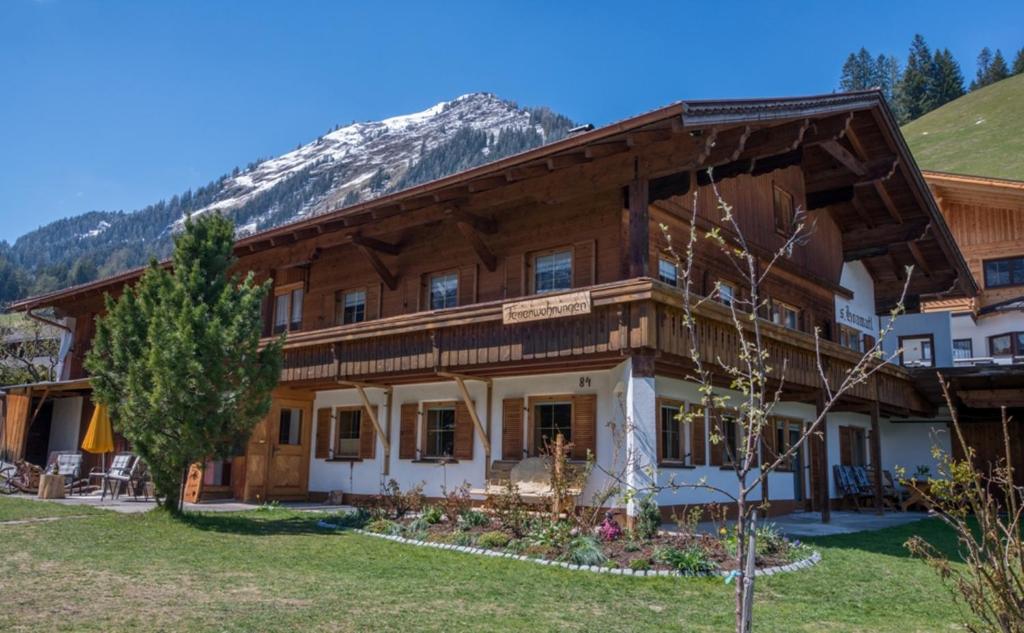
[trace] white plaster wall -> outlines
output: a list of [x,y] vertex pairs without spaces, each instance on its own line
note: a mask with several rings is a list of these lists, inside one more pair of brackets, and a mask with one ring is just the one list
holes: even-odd
[[48,452],[59,451],[79,451],[79,435],[83,397],[68,397],[66,398],[54,398],[51,421],[51,426],[48,447]]
[[851,301],[837,295],[835,300],[836,322],[851,327],[876,338],[878,337],[878,320],[875,315],[875,304],[874,281],[861,261],[845,262],[842,269],[840,284],[855,293]]
[[[309,489],[315,492],[338,490],[361,494],[377,494],[386,479],[395,478],[403,489],[425,481],[424,493],[429,496],[440,496],[443,485],[451,489],[465,481],[475,488],[484,487],[485,456],[481,439],[474,433],[473,460],[444,465],[399,459],[399,420],[401,404],[410,402],[457,401],[461,398],[454,381],[394,387],[392,411],[387,411],[385,391],[378,389],[367,390],[371,403],[379,405],[380,424],[390,426],[391,454],[390,474],[383,476],[383,446],[378,442],[375,459],[358,462],[332,462],[311,457]],[[607,427],[612,420],[622,420],[618,399],[612,395],[616,385],[623,380],[624,364],[612,370],[579,372],[533,376],[498,378],[493,381],[491,420],[492,459],[500,459],[502,449],[501,440],[502,400],[507,398],[592,393],[598,394],[597,411],[597,459],[605,466],[613,450],[613,441]],[[358,394],[353,388],[318,392],[314,404],[314,410],[324,407],[357,406],[361,404]],[[479,381],[466,381],[482,424],[486,424],[486,385]],[[314,428],[311,455],[316,455]],[[587,497],[596,489],[596,485],[584,493]],[[529,421],[524,420],[524,433]]]
[[[661,485],[666,487],[670,482],[692,484],[701,483],[720,488],[731,493],[739,489],[733,469],[716,466],[699,465],[693,468],[660,468],[658,474]],[[664,490],[658,497],[659,505],[670,505],[719,502],[723,503],[731,501],[724,494],[705,489],[684,488],[675,490]],[[672,378],[657,377],[657,396],[693,403],[701,401],[696,384]],[[792,500],[795,496],[794,472],[771,472],[768,478],[769,499]],[[775,410],[775,414],[807,421],[813,419],[815,410],[813,405],[798,403],[780,403]],[[749,498],[760,501],[761,492],[759,487]],[[736,392],[723,392],[738,402],[740,397]],[[705,462],[709,457],[710,442],[706,440]],[[710,431],[705,424],[705,439]],[[750,477],[756,478],[756,470]]]
[[[967,315],[953,315],[951,322],[951,339],[969,338],[973,340],[973,357],[989,357],[988,337],[1016,331],[1024,331],[1024,312],[1011,312],[980,316],[976,321]],[[1009,357],[1005,357],[1005,361],[1009,363]]]
[[932,476],[937,475],[937,462],[932,455],[932,447],[937,446],[948,454],[952,449],[951,436],[946,420],[923,422],[881,421],[880,426],[882,442],[881,450],[883,467],[893,473],[894,477],[898,480],[900,467],[904,470],[906,475],[913,475],[919,465],[929,466]]

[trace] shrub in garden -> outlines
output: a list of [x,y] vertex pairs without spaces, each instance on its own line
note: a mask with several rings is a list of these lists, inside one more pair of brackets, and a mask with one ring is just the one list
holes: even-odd
[[642,571],[647,570],[651,568],[650,562],[646,559],[639,558],[641,559],[634,559],[629,562],[629,569],[636,571]]
[[369,511],[364,508],[358,508],[354,511],[339,513],[329,517],[328,521],[342,528],[350,528],[359,529],[365,527],[371,518]]
[[474,543],[474,537],[472,534],[465,532],[457,532],[452,536],[452,541],[455,545],[464,546],[472,546]]
[[369,521],[365,526],[365,530],[373,533],[394,535],[399,533],[401,530],[401,526],[397,523],[388,519],[380,518]]
[[642,497],[638,502],[638,513],[635,519],[634,530],[636,537],[644,541],[648,541],[652,539],[656,536],[661,524],[661,516],[659,508],[653,494]]
[[442,487],[442,498],[439,503],[444,516],[454,525],[462,515],[472,509],[472,500],[470,494],[470,486],[467,481],[450,491]]
[[458,525],[464,529],[469,529],[475,527],[483,527],[489,525],[491,519],[485,514],[477,510],[469,509],[459,515],[458,516]]
[[420,511],[423,506],[423,489],[425,484],[421,482],[407,491],[402,491],[399,483],[394,479],[390,479],[384,487],[381,495],[377,498],[379,506],[386,514],[390,518],[394,520],[401,520],[407,513]]
[[442,509],[437,506],[426,506],[422,512],[422,517],[428,524],[433,525],[440,523],[444,515]]
[[493,511],[500,526],[519,538],[525,535],[529,527],[530,517],[528,506],[521,496],[518,487],[510,480],[505,482],[501,492],[496,495],[489,495],[486,502],[487,507]]
[[668,547],[660,549],[655,555],[655,560],[686,574],[698,574],[714,572],[718,566],[709,559],[703,549],[694,546],[683,548]]
[[608,560],[601,548],[601,543],[591,536],[577,536],[570,541],[567,551],[564,557],[567,561],[579,565],[602,565]]
[[504,548],[509,545],[511,538],[503,532],[499,531],[489,531],[480,535],[477,540],[477,546],[484,548],[497,549]]

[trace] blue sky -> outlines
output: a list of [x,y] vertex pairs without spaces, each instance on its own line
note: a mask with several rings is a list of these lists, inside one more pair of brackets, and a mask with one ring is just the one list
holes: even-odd
[[384,3],[219,1],[137,2],[50,0],[4,0],[0,5],[0,239],[10,240],[49,221],[94,209],[134,209],[206,182],[250,161],[292,149],[336,125],[415,111],[466,92],[489,91],[527,105],[546,105],[580,122],[608,123],[679,99],[807,94],[833,91],[845,56],[860,47],[904,57],[913,33],[922,32],[931,46],[950,47],[969,79],[982,46],[1000,47],[1008,57],[1024,43],[1024,1],[984,3],[984,10],[964,11],[964,2],[627,2]]

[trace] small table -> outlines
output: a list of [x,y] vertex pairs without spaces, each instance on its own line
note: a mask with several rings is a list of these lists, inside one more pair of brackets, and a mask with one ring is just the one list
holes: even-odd
[[57,474],[42,474],[40,477],[37,496],[40,499],[61,499],[65,498],[65,476]]
[[901,504],[901,509],[905,512],[911,507],[915,505],[920,505],[928,508],[927,496],[930,491],[930,483],[926,481],[911,480],[906,483],[911,495]]

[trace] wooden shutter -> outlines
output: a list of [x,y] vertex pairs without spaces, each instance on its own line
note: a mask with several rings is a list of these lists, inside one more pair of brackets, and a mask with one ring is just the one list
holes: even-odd
[[777,423],[775,419],[771,419],[766,421],[761,430],[762,455],[762,459],[766,462],[773,460],[777,457],[777,432],[776,434]]
[[[460,401],[456,403],[455,410],[454,451],[453,457],[458,460],[473,460],[474,433],[474,425],[469,410],[464,402]],[[475,402],[470,404],[475,407]]]
[[24,454],[28,427],[30,403],[30,396],[8,393],[6,397],[3,439],[4,443],[2,447],[9,453],[5,459],[11,460],[24,458]]
[[316,422],[315,449],[315,458],[320,459],[328,459],[330,455],[331,435],[330,429],[332,412],[332,408],[321,408],[317,410]]
[[507,256],[504,261],[505,267],[505,298],[521,296],[525,294],[525,256],[522,254]]
[[839,442],[840,464],[845,465],[853,465],[853,445],[852,428],[845,426],[839,426]]
[[416,458],[416,430],[419,407],[417,403],[407,403],[400,406],[399,453],[399,459],[404,459],[411,460]]
[[572,458],[578,460],[587,459],[588,452],[596,454],[597,394],[582,394],[573,397],[572,442]]
[[458,306],[474,304],[477,300],[477,266],[474,264],[463,266],[458,269]]
[[[359,457],[363,459],[373,459],[375,455],[376,439],[375,435],[376,431],[370,418],[365,409],[361,409],[360,422],[360,434]],[[372,409],[375,417],[379,415],[377,406],[373,404]]]
[[380,318],[381,314],[380,303],[381,305],[382,287],[381,283],[369,284],[366,291],[365,320],[371,320]]
[[519,398],[503,399],[502,418],[502,460],[521,460],[523,455],[523,426],[524,398]]
[[691,466],[704,465],[706,460],[705,454],[706,450],[705,427],[703,415],[698,408],[694,413],[691,423]]
[[872,336],[864,333],[863,338],[863,346],[860,351],[864,352],[868,352],[876,343],[876,339]]
[[575,243],[573,251],[573,287],[579,288],[589,286],[594,284],[596,280],[595,262],[596,256],[595,240],[588,240]]

